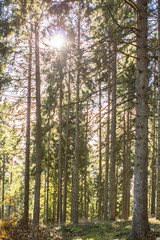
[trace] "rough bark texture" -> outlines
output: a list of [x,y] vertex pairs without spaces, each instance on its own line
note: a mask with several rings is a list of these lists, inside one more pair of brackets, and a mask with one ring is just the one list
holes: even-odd
[[110,178],[109,195],[109,219],[115,219],[116,213],[116,195],[115,176],[115,171],[116,153],[116,53],[117,49],[115,41],[113,44],[113,50],[114,54],[112,60],[113,65],[112,66],[112,110],[111,129],[111,145],[110,164]]
[[41,133],[41,109],[40,90],[40,65],[39,46],[39,34],[38,25],[39,24],[35,23],[35,52],[36,72],[36,166],[35,185],[35,195],[34,204],[33,223],[34,225],[38,225],[39,224],[40,206],[40,192],[41,174],[41,162],[42,158]]
[[157,165],[157,202],[156,217],[159,221],[160,219],[160,0],[158,0],[158,45],[159,43],[158,52],[158,69],[159,73],[158,78],[158,148]]
[[138,15],[137,20],[137,66],[136,89],[136,149],[134,167],[134,198],[133,215],[131,237],[134,239],[140,239],[145,238],[146,234],[148,233],[150,229],[148,221],[147,202],[148,185],[147,181],[148,167],[148,73],[147,44],[147,0],[137,0]]
[[27,223],[29,219],[28,220],[29,206],[29,170],[30,152],[30,127],[31,109],[31,86],[32,62],[32,24],[31,27],[31,35],[29,41],[29,61],[28,78],[27,96],[27,118],[26,135],[26,144],[25,161],[25,183],[24,200],[24,217],[25,223]]

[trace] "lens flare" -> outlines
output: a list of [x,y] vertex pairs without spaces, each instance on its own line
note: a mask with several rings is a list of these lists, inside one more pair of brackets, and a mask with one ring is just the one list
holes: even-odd
[[64,47],[66,40],[64,35],[60,34],[56,34],[51,40],[50,38],[50,43],[52,47],[59,49],[59,50]]

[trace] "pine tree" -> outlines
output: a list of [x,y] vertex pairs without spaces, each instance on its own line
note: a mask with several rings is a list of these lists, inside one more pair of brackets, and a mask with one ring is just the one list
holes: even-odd
[[148,73],[147,68],[148,70],[147,47],[147,6],[148,0],[137,0],[137,10],[138,8],[137,17],[137,62],[136,69],[137,73],[136,84],[136,150],[134,166],[134,200],[133,213],[132,228],[130,238],[137,239],[145,238],[150,229],[148,221],[147,204],[147,199],[148,185],[147,180],[148,168],[147,170],[148,164]]
[[34,210],[33,221],[34,225],[38,225],[39,224],[40,210],[40,194],[41,176],[41,171],[42,151],[42,147],[41,124],[41,100],[40,95],[41,97],[40,88],[40,69],[39,42],[39,33],[38,24],[39,23],[35,22],[35,52],[36,72],[36,166],[35,185],[35,191],[34,206]]

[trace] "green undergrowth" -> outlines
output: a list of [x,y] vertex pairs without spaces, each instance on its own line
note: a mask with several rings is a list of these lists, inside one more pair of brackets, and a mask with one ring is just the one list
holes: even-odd
[[[130,233],[131,229],[131,221],[98,221],[96,222],[79,224],[77,225],[69,224],[61,227],[62,235],[62,239],[67,240],[105,240],[120,239],[122,240],[127,239]],[[152,232],[151,233],[146,239],[160,239],[160,221],[154,220],[156,219],[151,219],[150,222]]]
[[[121,221],[123,220],[115,221],[98,221],[81,223],[76,225],[72,224],[68,224],[60,226],[40,226],[36,227],[31,223],[24,225],[23,220],[19,221],[15,218],[14,218],[3,221],[0,221],[0,240],[4,239],[13,240],[72,240],[110,240],[119,239],[124,240],[128,237],[131,230],[131,221]],[[160,222],[152,218],[150,219],[151,233],[144,240],[156,240],[160,239]]]

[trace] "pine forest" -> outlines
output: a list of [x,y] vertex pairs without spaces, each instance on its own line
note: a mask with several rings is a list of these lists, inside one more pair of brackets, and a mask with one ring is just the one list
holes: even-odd
[[135,240],[160,239],[160,0],[0,0],[0,220],[0,239],[21,240],[70,239],[79,240],[122,239]]

